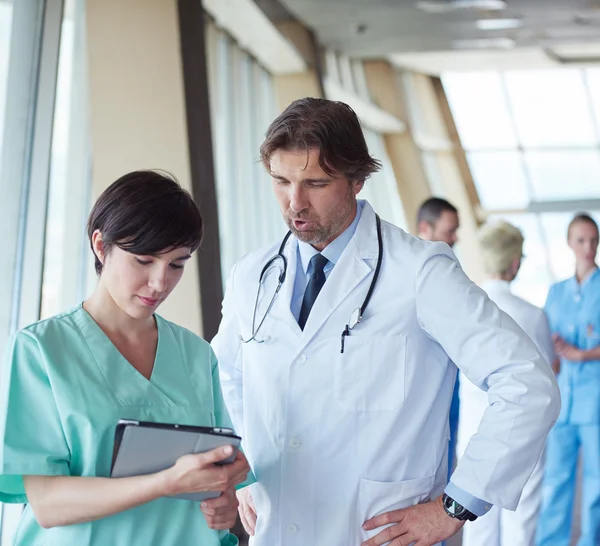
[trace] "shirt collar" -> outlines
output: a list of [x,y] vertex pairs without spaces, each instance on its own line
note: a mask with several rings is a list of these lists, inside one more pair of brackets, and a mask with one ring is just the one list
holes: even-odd
[[[349,226],[320,253],[327,258],[331,264],[331,267],[337,263],[349,242],[355,234],[365,202],[364,200],[357,200],[357,210],[355,218]],[[307,273],[311,258],[319,252],[309,244],[302,241],[298,240],[298,250],[302,267],[305,274]]]
[[485,292],[489,294],[491,292],[500,293],[498,292],[510,293],[510,284],[508,281],[500,279],[487,279],[481,283],[481,287]]

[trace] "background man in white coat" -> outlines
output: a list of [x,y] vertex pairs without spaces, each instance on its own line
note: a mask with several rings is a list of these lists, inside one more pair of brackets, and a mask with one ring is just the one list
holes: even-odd
[[[528,334],[548,363],[549,368],[554,356],[553,345],[547,319],[544,311],[511,293],[510,284],[515,278],[519,270],[523,253],[523,237],[519,229],[504,221],[483,225],[479,234],[481,257],[488,279],[482,283],[482,287],[493,301],[504,311]],[[541,502],[541,490],[543,474],[543,459],[541,457],[523,491],[517,510],[513,512],[494,506],[486,517],[465,527],[463,534],[463,546],[534,546],[537,518]],[[476,386],[465,377],[460,378],[460,413],[458,441],[458,456],[465,452],[472,436],[476,433],[489,402],[487,393]]]
[[[437,197],[430,197],[419,206],[417,217],[417,231],[420,238],[427,241],[433,241],[444,242],[452,248],[458,241],[459,218],[458,209],[447,200]],[[454,468],[456,455],[456,447],[460,409],[459,390],[459,378],[457,377],[453,392],[449,416],[450,435],[448,465],[450,474]]]
[[[293,102],[269,127],[260,154],[271,176],[274,192],[291,233],[283,241],[245,256],[232,269],[227,287],[220,330],[212,344],[219,360],[224,395],[258,483],[241,496],[241,516],[255,546],[374,546],[383,544],[431,546],[458,532],[466,520],[485,514],[494,504],[513,510],[540,455],[546,436],[560,409],[555,378],[531,340],[465,276],[447,244],[425,242],[380,219],[368,203],[356,199],[366,180],[380,165],[370,156],[356,114],[344,103],[308,98]],[[452,478],[447,482],[448,415],[456,369],[448,364],[449,358],[478,386],[487,390],[491,403]]]

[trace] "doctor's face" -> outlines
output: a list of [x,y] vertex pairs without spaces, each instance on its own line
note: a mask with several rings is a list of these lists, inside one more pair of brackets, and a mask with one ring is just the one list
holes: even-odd
[[419,228],[421,238],[428,241],[446,242],[452,248],[458,240],[457,232],[460,226],[458,214],[452,211],[444,210],[440,215],[433,225],[426,222],[422,222]]
[[572,224],[569,230],[568,237],[568,244],[574,253],[578,264],[592,264],[595,260],[599,243],[599,236],[597,227],[590,222],[580,221]]
[[278,150],[271,156],[270,167],[274,191],[283,216],[289,228],[298,239],[311,245],[320,252],[351,224],[356,214],[356,197],[363,186],[363,182],[351,182],[342,176],[332,176],[325,173],[319,165],[319,150],[311,149],[307,151]]
[[117,246],[112,246],[108,252],[98,251],[98,247],[102,248],[100,239],[99,245],[94,241],[95,250],[103,265],[100,282],[118,307],[132,318],[143,319],[151,317],[156,310],[166,299],[180,281],[183,274],[184,266],[191,254],[190,249],[184,248],[174,249],[155,255],[136,255],[121,249]]

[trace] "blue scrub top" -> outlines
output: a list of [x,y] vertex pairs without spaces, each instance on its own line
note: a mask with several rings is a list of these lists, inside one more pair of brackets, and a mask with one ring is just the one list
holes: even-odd
[[[580,349],[587,350],[600,346],[600,270],[596,269],[581,285],[574,277],[553,285],[550,289],[545,307],[552,333],[558,334],[568,343]],[[561,369],[557,379],[561,391],[562,407],[558,422],[582,425],[600,425],[600,360],[581,362],[571,362],[561,357]]]

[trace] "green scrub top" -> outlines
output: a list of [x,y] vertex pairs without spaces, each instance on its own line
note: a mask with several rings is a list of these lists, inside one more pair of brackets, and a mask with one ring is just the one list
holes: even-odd
[[[27,503],[22,476],[29,475],[110,477],[115,427],[120,418],[148,421],[206,426],[231,427],[229,416],[222,398],[216,359],[208,343],[189,331],[169,322],[157,315],[158,343],[154,367],[150,380],[141,375],[121,354],[81,305],[70,312],[39,322],[24,329],[15,336],[4,361],[0,390],[0,437],[2,441],[0,456],[0,502]],[[101,520],[49,529],[40,528],[30,507],[26,507],[18,527],[15,545],[71,546],[233,546],[239,543],[233,534],[209,529],[197,502],[166,498],[162,498]]]

